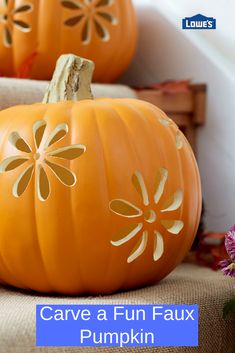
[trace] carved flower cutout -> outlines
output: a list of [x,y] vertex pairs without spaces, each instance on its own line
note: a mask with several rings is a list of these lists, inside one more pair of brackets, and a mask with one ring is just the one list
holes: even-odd
[[12,45],[12,37],[13,29],[14,27],[21,31],[26,33],[31,31],[31,27],[24,21],[18,18],[18,14],[19,15],[26,13],[31,12],[33,8],[33,5],[29,3],[24,4],[19,6],[12,9],[9,6],[9,0],[2,0],[3,4],[3,5],[0,9],[0,22],[3,26],[3,43],[5,47],[11,47]]
[[[179,209],[182,204],[183,198],[183,192],[180,190],[176,190],[170,198],[166,200],[162,200],[166,183],[168,176],[168,171],[162,167],[156,179],[156,190],[153,197],[152,208],[150,205],[149,197],[143,177],[139,171],[135,172],[132,178],[132,182],[136,190],[142,198],[143,206],[142,210],[128,201],[121,199],[115,199],[110,202],[110,207],[111,211],[120,216],[135,220],[130,226],[120,230],[111,242],[112,245],[117,246],[121,246],[139,234],[141,234],[134,248],[128,257],[127,262],[130,263],[139,257],[145,250],[147,245],[149,234],[146,225],[149,224],[154,224],[155,230],[153,230],[154,241],[153,258],[155,262],[160,259],[164,251],[164,240],[162,235],[158,228],[162,227],[166,229],[168,233],[176,235],[180,233],[184,225],[183,221],[179,220],[175,220],[167,217],[158,222],[157,212],[167,214],[178,209]],[[161,204],[160,210],[156,211],[156,206]]]
[[17,178],[12,188],[12,192],[15,197],[20,197],[25,191],[31,180],[35,172],[36,188],[37,195],[40,201],[46,201],[49,197],[51,188],[49,179],[47,173],[47,169],[50,169],[61,183],[68,187],[73,187],[76,183],[76,175],[67,168],[57,163],[57,161],[62,159],[71,161],[79,157],[84,153],[86,149],[84,145],[78,144],[67,146],[61,148],[53,149],[51,147],[66,136],[69,130],[67,124],[63,124],[57,125],[55,129],[51,132],[45,142],[46,143],[41,143],[43,139],[46,127],[46,123],[43,119],[34,123],[33,127],[34,145],[32,147],[16,132],[12,132],[9,137],[9,142],[20,152],[25,152],[22,154],[6,158],[3,162],[0,163],[0,173],[11,171],[24,164],[25,164],[25,168]]
[[74,12],[76,14],[73,16],[68,18],[64,23],[67,26],[72,27],[78,24],[82,25],[81,38],[83,44],[89,44],[91,40],[92,30],[94,28],[97,34],[102,41],[108,41],[110,38],[110,34],[106,26],[106,22],[108,24],[116,25],[118,22],[116,17],[111,14],[109,7],[113,4],[114,0],[64,0],[61,3],[63,7],[68,9]]

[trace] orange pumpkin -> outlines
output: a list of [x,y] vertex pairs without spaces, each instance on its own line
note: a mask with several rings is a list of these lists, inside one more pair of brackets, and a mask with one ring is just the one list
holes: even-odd
[[15,76],[23,78],[29,77],[36,79],[50,79],[52,75],[57,58],[64,53],[72,53],[87,57],[95,62],[96,66],[94,81],[101,82],[110,82],[114,80],[126,69],[132,58],[136,47],[137,30],[136,17],[131,0],[10,0],[0,0],[0,76]]
[[[21,288],[45,292],[55,292],[67,294],[94,294],[109,293],[153,283],[162,279],[182,260],[192,244],[199,220],[201,207],[201,193],[198,169],[191,147],[176,125],[158,108],[146,102],[133,99],[91,99],[88,86],[90,79],[86,75],[91,64],[70,56],[62,56],[58,63],[54,78],[44,99],[45,103],[13,107],[0,113],[0,191],[0,281]],[[77,67],[81,71],[78,79]]]

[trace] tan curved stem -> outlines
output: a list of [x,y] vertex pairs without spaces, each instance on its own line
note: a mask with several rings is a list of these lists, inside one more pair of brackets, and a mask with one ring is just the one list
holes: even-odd
[[92,77],[94,69],[94,63],[87,59],[81,58],[72,54],[66,54],[61,56],[57,61],[55,70],[51,81],[44,96],[43,103],[54,103],[67,100],[76,101],[87,99],[93,99],[91,88]]

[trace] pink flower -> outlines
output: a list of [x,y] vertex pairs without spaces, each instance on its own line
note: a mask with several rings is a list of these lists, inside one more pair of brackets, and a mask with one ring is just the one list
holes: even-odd
[[222,261],[219,264],[221,268],[221,271],[226,275],[233,277],[235,277],[235,224],[228,232],[225,237],[225,247],[228,254],[230,258]]
[[222,260],[224,261],[220,261],[219,266],[220,264],[221,270],[224,274],[228,276],[235,277],[235,263],[234,263],[230,260]]
[[235,224],[228,232],[226,235],[225,240],[225,245],[227,252],[230,257],[232,262],[235,262]]

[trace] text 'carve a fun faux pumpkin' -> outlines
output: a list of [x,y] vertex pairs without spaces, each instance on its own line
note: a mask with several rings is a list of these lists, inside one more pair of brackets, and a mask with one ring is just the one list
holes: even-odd
[[66,54],[59,59],[53,79],[46,93],[43,103],[14,107],[0,112],[0,137],[1,141],[0,160],[0,282],[21,288],[45,292],[72,294],[102,294],[141,286],[159,281],[169,273],[182,260],[192,244],[200,217],[201,193],[198,169],[191,147],[176,125],[158,108],[146,102],[133,99],[92,99],[90,88],[93,66],[92,62]]
[[134,54],[137,40],[137,26],[135,12],[131,0],[17,0],[0,0],[0,75],[4,76],[40,79],[51,79],[56,61],[59,56],[66,53],[71,53],[86,57],[95,62],[96,66],[94,77],[94,82],[110,82],[116,79],[128,66]]

